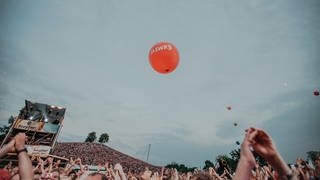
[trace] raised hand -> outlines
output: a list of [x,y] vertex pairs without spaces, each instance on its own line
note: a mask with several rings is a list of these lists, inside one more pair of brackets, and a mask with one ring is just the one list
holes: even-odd
[[252,152],[250,150],[253,144],[254,143],[252,139],[254,139],[256,133],[253,128],[251,128],[246,130],[246,134],[241,146],[240,157],[240,159],[237,166],[235,177],[236,180],[246,179],[250,179],[251,175],[251,169],[255,166],[256,162]]
[[192,176],[192,173],[191,172],[187,172],[187,175],[186,180],[190,180]]
[[82,165],[82,163],[81,158],[78,157],[75,161],[76,164]]
[[14,137],[15,141],[15,148],[16,150],[20,150],[24,148],[25,148],[26,137],[25,133],[20,133],[18,134]]
[[41,164],[44,162],[41,157],[37,156],[37,161],[40,165]]
[[143,180],[150,180],[151,178],[152,172],[147,169],[149,168],[146,168],[146,169],[141,177]]
[[248,140],[251,145],[256,153],[257,153],[265,159],[275,170],[279,172],[280,176],[285,179],[288,177],[292,177],[292,172],[283,159],[280,154],[277,150],[275,144],[274,144],[272,139],[264,130],[252,127],[247,130],[248,138]]
[[8,146],[8,152],[15,152],[16,151],[15,144],[16,142],[14,137],[6,146],[7,148]]
[[69,163],[71,166],[75,165],[75,162],[71,156],[69,162]]
[[267,161],[274,157],[276,154],[277,156],[277,151],[275,146],[271,138],[266,132],[261,129],[253,128],[252,127],[248,129],[249,137],[249,141],[251,144],[255,152],[259,154],[260,156],[264,157]]
[[53,162],[53,158],[52,157],[48,157],[47,160],[47,161],[50,166]]
[[179,180],[179,177],[177,169],[174,169],[173,178],[173,180]]
[[254,158],[253,154],[250,149],[252,146],[252,140],[254,133],[253,129],[248,129],[247,131],[246,129],[246,134],[242,144],[241,146],[240,157],[245,160],[248,164],[250,168],[253,168],[256,164],[255,158]]
[[36,160],[38,158],[34,155],[32,155],[31,160],[32,161]]
[[101,172],[100,171],[102,167],[101,163],[100,162],[97,166],[97,172]]

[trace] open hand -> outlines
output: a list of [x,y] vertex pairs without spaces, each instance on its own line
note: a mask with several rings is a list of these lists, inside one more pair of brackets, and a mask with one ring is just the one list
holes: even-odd
[[278,154],[275,146],[270,136],[264,131],[262,129],[254,128],[253,129],[252,127],[248,129],[248,132],[250,132],[249,141],[251,143],[254,150],[257,153],[268,161]]

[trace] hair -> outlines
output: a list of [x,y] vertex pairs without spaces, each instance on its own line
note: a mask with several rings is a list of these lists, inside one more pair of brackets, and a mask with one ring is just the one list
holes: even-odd
[[199,174],[195,174],[192,178],[192,180],[211,180],[212,179],[208,174],[202,173],[197,173]]
[[92,177],[93,176],[97,176],[97,175],[101,177],[101,180],[107,180],[107,177],[103,174],[96,172],[89,174],[89,178],[91,176]]

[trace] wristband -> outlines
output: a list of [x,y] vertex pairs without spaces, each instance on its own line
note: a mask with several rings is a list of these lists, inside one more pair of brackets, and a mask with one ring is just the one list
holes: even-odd
[[27,152],[27,148],[23,148],[21,149],[16,151],[16,152],[18,155],[22,152],[26,152],[27,154],[28,150]]

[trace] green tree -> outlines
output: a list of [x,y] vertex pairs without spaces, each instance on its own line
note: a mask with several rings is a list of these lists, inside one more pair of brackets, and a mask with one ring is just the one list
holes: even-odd
[[254,152],[253,153],[253,154],[257,163],[261,166],[267,165],[267,163],[265,159],[261,156]]
[[216,163],[219,163],[220,160],[224,160],[226,163],[226,165],[228,168],[229,169],[233,172],[235,172],[237,164],[237,161],[231,158],[227,155],[219,155],[216,159]]
[[5,137],[6,135],[9,131],[14,121],[15,120],[13,116],[10,116],[8,120],[8,125],[4,125],[1,127],[0,128],[0,140],[2,141]]
[[312,160],[313,163],[318,155],[319,157],[320,155],[320,151],[308,151],[307,154],[307,158],[308,160]]
[[197,168],[195,167],[190,168],[186,166],[183,164],[179,164],[175,162],[173,162],[165,166],[165,168],[170,168],[168,169],[173,168],[178,170],[176,171],[183,173],[190,172],[195,171],[193,170]]
[[226,162],[230,163],[230,169],[231,167],[232,171],[235,171],[236,169],[236,167],[239,161],[240,157],[240,148],[236,149],[233,150],[229,153],[231,157],[231,160],[230,160]]
[[204,165],[203,170],[206,170],[210,168],[208,167],[214,167],[213,161],[212,163],[210,160],[206,160],[205,163],[205,167]]
[[[236,170],[236,167],[240,158],[240,148],[232,150],[229,154],[231,157],[231,158],[226,155],[224,155],[222,156],[225,161],[227,162],[230,167],[231,170],[234,171]],[[267,163],[264,158],[257,154],[258,153],[253,152],[253,154],[255,158],[256,162],[262,166],[267,164]]]
[[86,142],[93,142],[97,139],[96,132],[92,131],[94,132],[90,132],[87,137],[85,141]]
[[240,148],[238,148],[233,150],[228,154],[232,157],[230,157],[227,155],[219,155],[216,159],[217,164],[221,158],[226,162],[228,167],[229,167],[232,172],[235,172],[236,168],[240,158]]
[[102,133],[99,138],[98,142],[103,143],[107,143],[109,141],[109,137],[108,133]]
[[232,150],[229,154],[230,154],[231,158],[237,162],[239,161],[240,157],[240,148]]

